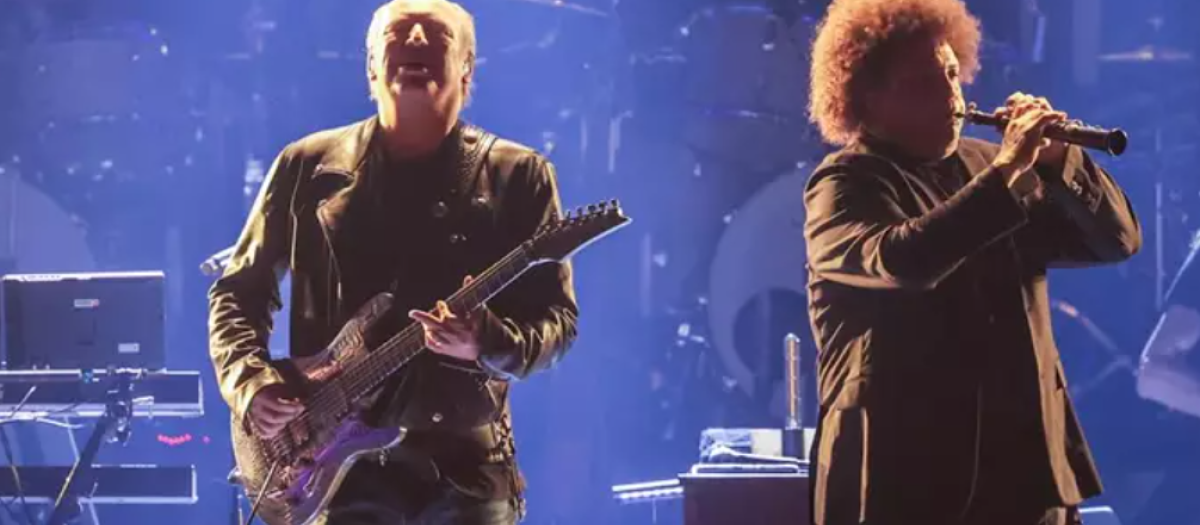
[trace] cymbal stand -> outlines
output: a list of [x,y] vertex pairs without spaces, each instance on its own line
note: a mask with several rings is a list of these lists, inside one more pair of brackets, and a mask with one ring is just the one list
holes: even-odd
[[0,163],[0,200],[7,201],[0,203],[6,210],[0,218],[0,256],[0,275],[16,271],[17,243],[18,228],[17,223],[18,201],[17,197],[19,178],[19,172],[15,170],[8,174],[4,165]]
[[[1167,189],[1164,181],[1166,166],[1163,156],[1164,149],[1164,136],[1163,121],[1165,117],[1165,96],[1156,96],[1152,105],[1154,122],[1153,127],[1151,165],[1154,183],[1154,235],[1153,239],[1154,261],[1153,275],[1154,281],[1154,306],[1156,311],[1161,312],[1164,307],[1167,275],[1166,264],[1166,231],[1165,202]],[[1161,31],[1164,20],[1161,16],[1155,16],[1148,21],[1153,28],[1151,45],[1153,49],[1162,49],[1164,39]],[[1166,87],[1172,85],[1166,77],[1153,85]],[[1154,76],[1164,77],[1161,65]]]
[[[1152,163],[1154,176],[1154,235],[1153,239],[1154,259],[1154,300],[1155,310],[1161,312],[1164,306],[1166,273],[1165,262],[1165,225],[1164,202],[1163,163],[1161,159],[1162,149],[1162,131],[1160,123],[1156,123],[1154,130]],[[1161,113],[1157,111],[1158,115],[1161,120]]]

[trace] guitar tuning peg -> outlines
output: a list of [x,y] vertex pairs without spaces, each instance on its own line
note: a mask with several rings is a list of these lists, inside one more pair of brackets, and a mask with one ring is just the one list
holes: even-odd
[[595,204],[587,205],[587,209],[588,215],[593,215],[598,211],[599,207]]

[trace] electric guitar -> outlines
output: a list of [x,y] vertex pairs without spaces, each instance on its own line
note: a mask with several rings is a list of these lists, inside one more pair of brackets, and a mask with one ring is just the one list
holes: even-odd
[[[304,411],[273,438],[263,440],[238,421],[233,421],[232,430],[237,471],[236,478],[253,504],[252,515],[256,513],[269,525],[306,525],[315,521],[327,506],[352,466],[360,459],[382,459],[403,440],[406,431],[401,428],[375,428],[365,425],[360,418],[364,403],[375,390],[425,348],[424,332],[419,324],[414,322],[372,350],[365,342],[368,329],[392,307],[393,296],[388,291],[374,296],[344,325],[335,339],[324,351],[310,358],[288,360],[299,373]],[[591,243],[630,223],[615,200],[574,210],[561,219],[542,228],[446,300],[452,311],[472,311],[536,265],[565,260]]]

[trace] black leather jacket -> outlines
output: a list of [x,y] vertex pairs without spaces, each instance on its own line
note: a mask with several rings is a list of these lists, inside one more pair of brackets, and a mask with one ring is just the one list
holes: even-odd
[[[379,123],[374,117],[349,126],[315,133],[287,146],[277,158],[252,209],[228,267],[210,291],[210,350],[221,392],[239,423],[260,388],[285,381],[278,367],[270,362],[267,346],[272,313],[282,307],[277,283],[285,271],[292,276],[291,356],[308,356],[321,352],[364,299],[382,290],[367,290],[361,275],[343,273],[364,253],[357,248],[371,243],[404,242],[413,231],[436,241],[414,248],[423,257],[436,257],[435,274],[406,276],[398,289],[395,308],[401,318],[409,308],[431,309],[434,301],[452,294],[466,274],[476,275],[561,212],[553,164],[527,147],[498,138],[489,149],[478,173],[427,174],[451,179],[443,198],[424,207],[442,212],[426,214],[429,223],[387,227],[354,221],[370,203],[363,179],[379,170],[382,156],[371,147]],[[425,431],[459,432],[507,419],[508,381],[524,377],[557,361],[575,338],[577,313],[569,263],[537,266],[487,304],[482,357],[478,362],[455,361],[426,352],[408,365],[385,389],[379,402],[382,424],[397,424]],[[462,158],[486,140],[480,129],[460,122],[442,149]]]

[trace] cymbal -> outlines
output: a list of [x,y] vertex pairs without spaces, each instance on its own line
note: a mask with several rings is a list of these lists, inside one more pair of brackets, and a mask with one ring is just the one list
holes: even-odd
[[609,13],[601,10],[576,3],[567,2],[560,0],[511,0],[523,2],[572,11],[588,15],[602,17],[609,17]]
[[1098,55],[1099,60],[1103,62],[1134,63],[1161,63],[1166,62],[1175,63],[1193,61],[1193,56],[1189,52],[1176,49],[1156,47],[1150,45],[1133,50]]

